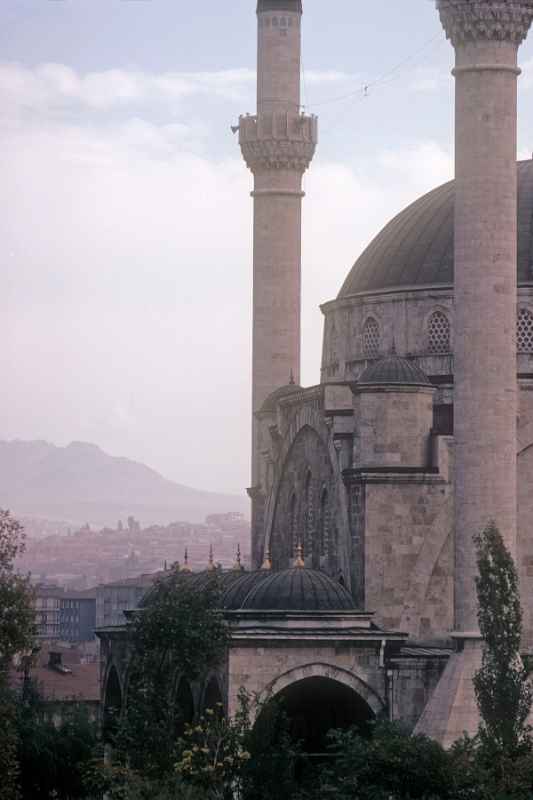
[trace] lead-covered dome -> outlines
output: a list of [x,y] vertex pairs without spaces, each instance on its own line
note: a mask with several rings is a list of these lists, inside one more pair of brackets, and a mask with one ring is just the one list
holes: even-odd
[[301,386],[294,383],[289,383],[278,388],[268,395],[260,409],[260,413],[272,413],[275,411],[278,401],[297,393],[301,391]]
[[320,571],[298,567],[281,571],[266,573],[267,577],[256,582],[241,602],[240,611],[290,611],[299,612],[330,611],[353,611],[358,609],[354,599],[344,586]]
[[[372,292],[386,289],[446,285],[452,285],[454,278],[454,215],[455,181],[450,181],[420,198],[397,215],[376,237],[358,259],[345,281],[339,294],[340,298],[364,292]],[[518,283],[533,281],[533,160],[518,162]]]
[[373,363],[366,368],[359,378],[357,386],[388,386],[392,385],[405,386],[431,386],[431,382],[422,369],[412,362],[395,354],[391,354]]

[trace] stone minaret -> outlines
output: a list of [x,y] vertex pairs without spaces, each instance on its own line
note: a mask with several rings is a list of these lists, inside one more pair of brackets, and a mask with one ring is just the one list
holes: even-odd
[[[239,123],[239,139],[243,156],[254,177],[253,314],[253,364],[252,407],[255,415],[271,392],[293,380],[298,384],[300,375],[301,228],[302,177],[314,154],[317,138],[317,118],[301,114],[300,106],[301,24],[302,0],[258,0],[257,12],[258,26],[257,116],[241,116]],[[261,486],[257,424],[254,416],[252,430],[252,557],[256,566],[262,559],[261,545],[264,498]]]
[[436,0],[442,23],[455,50],[456,124],[455,275],[454,397],[456,481],[455,486],[455,630],[457,653],[450,661],[418,728],[448,744],[464,732],[476,733],[478,719],[471,679],[479,663],[481,648],[478,629],[475,578],[477,567],[473,537],[494,518],[511,552],[516,555],[517,500],[516,487],[516,451],[517,373],[515,340],[517,289],[517,75],[517,51],[533,20],[533,0]]

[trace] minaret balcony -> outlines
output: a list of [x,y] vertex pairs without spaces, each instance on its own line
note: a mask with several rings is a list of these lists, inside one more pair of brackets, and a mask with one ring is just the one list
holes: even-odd
[[318,139],[318,120],[316,116],[289,112],[268,112],[252,116],[250,115],[241,116],[239,120],[239,141],[246,164],[254,172],[275,169],[291,169],[303,173],[308,167],[313,157]]

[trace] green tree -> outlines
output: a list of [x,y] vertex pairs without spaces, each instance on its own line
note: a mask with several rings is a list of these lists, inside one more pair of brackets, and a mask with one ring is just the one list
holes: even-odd
[[17,575],[14,566],[15,558],[22,553],[24,548],[24,532],[20,523],[12,517],[8,511],[0,509],[0,721],[0,758],[1,794],[2,800],[16,800],[19,796],[18,785],[19,767],[17,759],[18,743],[18,734],[16,718],[16,700],[9,687],[9,670],[13,656],[31,647],[35,631],[35,615],[29,578]]
[[331,743],[332,766],[323,771],[317,796],[323,800],[330,797],[336,800],[438,800],[457,799],[452,793],[452,778],[448,755],[439,744],[424,736],[418,735],[414,736],[397,723],[379,722],[374,725],[370,736],[362,736],[356,727],[346,731],[334,731],[330,733]]
[[522,630],[522,614],[520,602],[518,574],[512,558],[496,525],[492,521],[476,539],[478,571],[476,585],[479,608],[478,615],[480,630],[484,642],[481,668],[474,677],[476,697],[482,721],[480,728],[480,737],[483,742],[506,756],[512,756],[531,746],[530,729],[526,723],[532,704],[532,692],[527,673],[520,656],[520,646]]
[[289,721],[281,705],[274,700],[261,703],[241,688],[237,712],[232,719],[224,717],[221,706],[214,709],[206,709],[205,714],[192,724],[185,727],[184,735],[179,740],[179,759],[176,765],[176,771],[184,783],[202,792],[208,800],[270,800],[274,797],[296,798],[300,788],[295,778],[297,761],[300,757],[300,749],[291,739],[289,731]]
[[61,722],[55,724],[48,716],[45,702],[37,686],[30,684],[17,704],[18,759],[20,766],[20,787],[22,800],[33,800],[37,798],[56,798],[60,800],[84,800],[90,797],[85,782],[85,771],[93,758],[98,742],[98,724],[90,718],[87,711],[82,705],[75,703],[62,709]]
[[0,671],[4,672],[15,654],[31,647],[35,632],[35,614],[33,604],[33,595],[28,577],[21,576],[15,573],[14,560],[24,551],[25,538],[22,525],[7,511],[0,509]]
[[176,758],[176,743],[183,726],[182,712],[175,699],[176,678],[178,674],[190,680],[206,673],[220,663],[228,643],[229,632],[220,610],[220,582],[216,572],[209,576],[199,591],[191,574],[176,572],[157,583],[131,625],[133,652],[129,669],[127,706],[118,722],[114,736],[115,762],[125,764],[146,778],[159,779],[163,776],[173,775]]

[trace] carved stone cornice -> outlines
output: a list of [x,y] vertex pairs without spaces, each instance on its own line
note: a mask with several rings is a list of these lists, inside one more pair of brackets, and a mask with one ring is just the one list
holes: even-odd
[[302,14],[303,10],[302,5],[302,0],[258,0],[257,9],[258,14],[271,11],[283,12],[284,11]]
[[441,21],[447,36],[455,46],[475,41],[505,41],[512,42],[518,45],[525,39],[533,19],[533,0],[437,0],[437,4]]
[[287,169],[302,173],[308,168],[315,152],[317,141],[317,117],[293,113],[264,113],[256,116],[242,116],[239,121],[239,141],[245,162],[252,172],[257,173],[273,170]]

